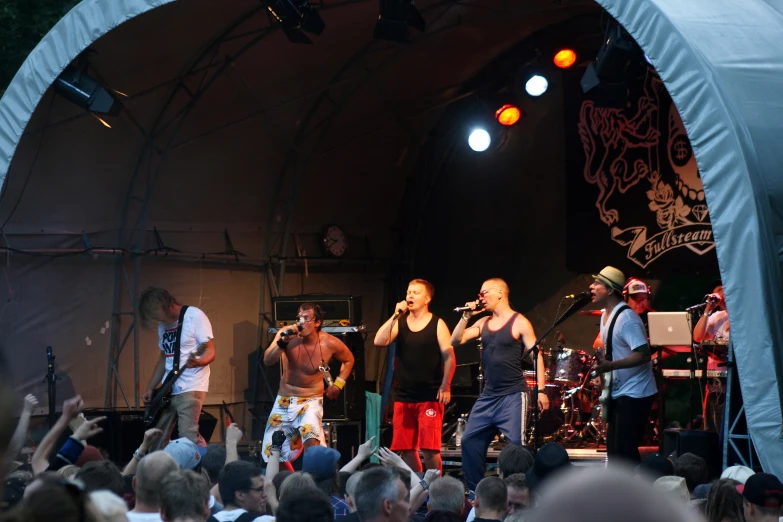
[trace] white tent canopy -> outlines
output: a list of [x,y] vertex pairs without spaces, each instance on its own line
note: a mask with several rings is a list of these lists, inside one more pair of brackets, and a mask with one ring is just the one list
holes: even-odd
[[[0,179],[5,185],[0,208],[8,247],[81,249],[83,232],[96,245],[139,251],[156,247],[153,225],[165,241],[188,253],[222,252],[176,272],[146,261],[138,282],[123,279],[134,267],[133,261],[92,267],[79,258],[64,260],[60,272],[44,260],[15,267],[9,285],[9,305],[0,320],[14,323],[3,343],[48,342],[35,333],[56,329],[79,343],[65,369],[78,381],[81,394],[101,397],[107,356],[84,346],[107,345],[106,324],[116,339],[129,327],[118,314],[130,304],[121,290],[157,283],[207,310],[235,351],[213,374],[215,397],[237,400],[243,387],[244,358],[252,350],[264,305],[265,265],[277,249],[284,293],[319,291],[366,294],[365,317],[379,317],[384,266],[366,266],[338,284],[326,274],[285,276],[288,231],[301,232],[303,250],[316,251],[319,229],[328,222],[349,224],[366,259],[388,259],[395,245],[391,234],[404,188],[402,182],[443,109],[488,61],[533,31],[592,8],[582,2],[535,2],[508,12],[492,3],[417,2],[429,25],[410,47],[371,41],[377,2],[326,2],[321,10],[328,28],[313,46],[293,46],[270,22],[258,1],[242,0],[215,7],[214,1],[85,0],[52,29],[26,60],[0,103]],[[780,393],[776,393],[782,358],[780,249],[783,151],[776,142],[783,120],[783,54],[778,51],[783,15],[772,1],[682,0],[598,1],[631,33],[655,65],[683,118],[703,177],[727,299],[750,428],[764,468],[783,477]],[[88,47],[98,51],[88,59],[106,84],[127,93],[126,112],[110,132],[50,91],[55,78]],[[236,270],[204,273],[206,262],[230,259],[223,231],[230,230],[233,244],[260,272]],[[43,319],[29,313],[39,302],[71,312]],[[72,326],[73,309],[93,318],[91,325]],[[127,362],[140,359],[125,351],[119,369],[128,383]],[[36,380],[36,361],[22,378],[30,383]],[[21,365],[28,356],[15,352],[11,362]],[[155,361],[141,361],[143,375]],[[141,334],[142,344],[151,342],[151,334]]]

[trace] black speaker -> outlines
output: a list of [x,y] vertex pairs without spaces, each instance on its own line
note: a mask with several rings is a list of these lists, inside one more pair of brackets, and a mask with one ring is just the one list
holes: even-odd
[[334,448],[341,454],[340,464],[345,465],[356,455],[358,448],[364,441],[364,421],[339,421],[335,422],[325,422],[323,428],[327,446]]
[[145,428],[143,417],[144,412],[140,410],[132,410],[126,411],[90,409],[84,411],[85,417],[90,418],[103,416],[108,417],[99,426],[103,428],[102,432],[89,439],[87,443],[104,450],[108,453],[111,460],[117,463],[126,463],[131,460],[133,453],[139,446],[143,439]]
[[[262,438],[266,423],[274,405],[281,379],[281,370],[280,363],[269,366],[264,365],[262,360],[259,366],[257,361],[258,351],[253,351],[248,356],[248,382],[251,386],[245,392],[245,398],[249,406],[249,410],[253,417],[251,433],[251,438],[257,440]],[[256,384],[256,398],[251,397],[254,380]]]
[[[364,344],[362,336],[359,332],[350,332],[346,333],[333,333],[337,338],[344,342],[354,356],[355,360],[352,372],[348,379],[339,397],[334,401],[324,397],[324,421],[341,420],[359,420],[365,418],[365,378],[364,355]],[[341,363],[333,358],[328,364],[332,378],[336,379],[339,375]]]
[[[199,420],[199,433],[208,444],[217,425],[218,420],[214,415],[202,410]],[[172,441],[179,437],[177,426],[175,426],[170,437]]]
[[677,457],[685,453],[691,453],[701,457],[707,462],[710,480],[720,476],[722,469],[722,461],[719,443],[718,434],[714,432],[699,430],[671,429],[664,430],[663,450],[663,454],[667,456],[676,451]]

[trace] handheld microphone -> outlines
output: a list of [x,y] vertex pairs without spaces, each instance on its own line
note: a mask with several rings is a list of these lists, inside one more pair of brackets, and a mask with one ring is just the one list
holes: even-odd
[[302,331],[302,325],[298,322],[295,327],[288,328],[281,333],[281,337],[287,337],[296,333]]
[[589,297],[593,296],[591,295],[593,294],[589,291],[585,291],[577,294],[571,294],[564,296],[564,299],[581,299]]
[[483,310],[483,304],[479,302],[474,310],[473,308],[472,308],[468,306],[457,307],[452,310],[456,312],[462,313],[468,311],[468,312],[473,311],[479,311]]
[[396,319],[398,318],[406,312],[404,311],[399,309],[394,312],[392,319]]
[[687,310],[688,312],[704,308],[706,308],[707,304],[708,303],[703,303],[696,305],[686,308],[686,312]]

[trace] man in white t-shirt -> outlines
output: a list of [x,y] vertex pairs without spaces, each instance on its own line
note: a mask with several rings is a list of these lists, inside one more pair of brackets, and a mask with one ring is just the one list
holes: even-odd
[[179,465],[173,457],[164,451],[158,451],[145,456],[140,460],[136,469],[136,473],[132,480],[132,486],[135,493],[135,508],[125,514],[130,522],[163,522],[160,515],[161,503],[161,483],[167,475],[180,469]]
[[638,447],[643,437],[651,408],[657,389],[652,370],[651,356],[646,332],[640,317],[624,303],[621,296],[626,276],[619,270],[608,265],[598,274],[590,287],[593,304],[604,309],[600,325],[600,333],[606,353],[593,368],[596,373],[611,372],[611,398],[608,404],[609,412],[607,435],[607,456],[610,462],[625,461],[638,464],[641,460]]
[[[162,430],[163,435],[154,449],[162,449],[167,443],[176,422],[180,437],[186,437],[197,445],[206,447],[206,443],[198,431],[198,421],[204,400],[208,391],[210,371],[209,364],[216,358],[211,323],[203,311],[193,306],[187,306],[183,317],[180,340],[180,365],[181,373],[171,389],[171,404],[162,414],[155,426]],[[139,312],[141,321],[144,326],[150,326],[157,322],[158,330],[160,357],[143,397],[145,404],[152,400],[153,391],[174,368],[175,345],[181,312],[184,307],[165,289],[150,287],[143,292],[139,301]]]
[[[730,325],[725,303],[725,296],[722,282],[713,283],[712,293],[707,296],[707,300],[703,315],[695,325],[693,335],[695,342],[700,343],[704,341],[724,341],[728,344],[730,333]],[[725,391],[721,379],[715,379],[708,382],[705,390],[703,407],[704,429],[714,431],[719,431],[722,424],[724,396]],[[725,361],[713,353],[709,353],[707,360],[707,370],[726,370]],[[724,366],[719,365],[724,362]]]

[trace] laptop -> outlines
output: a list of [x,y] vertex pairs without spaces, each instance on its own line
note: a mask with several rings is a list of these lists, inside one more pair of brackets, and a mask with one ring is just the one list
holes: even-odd
[[688,312],[648,312],[648,325],[650,346],[672,346],[681,345],[690,346],[692,342],[692,335],[689,321]]

